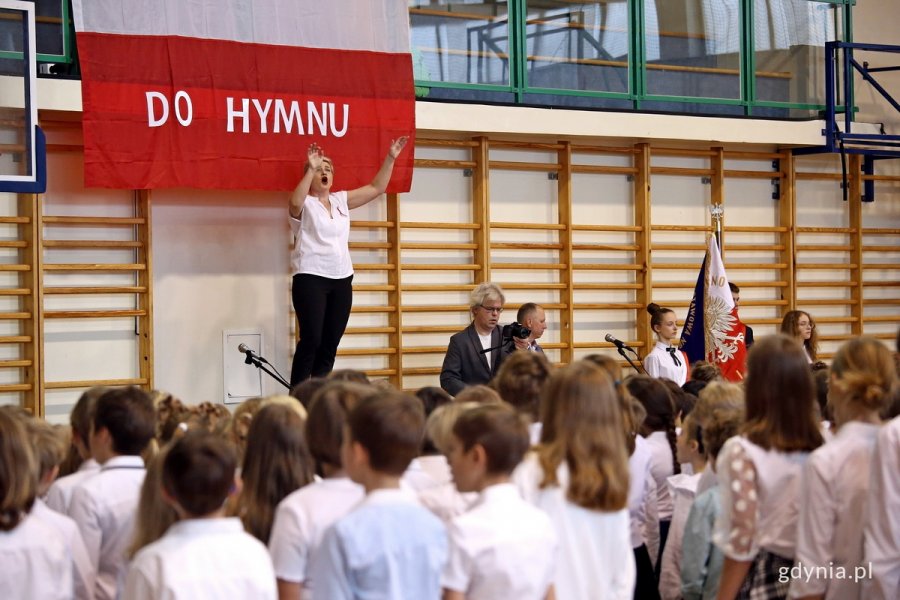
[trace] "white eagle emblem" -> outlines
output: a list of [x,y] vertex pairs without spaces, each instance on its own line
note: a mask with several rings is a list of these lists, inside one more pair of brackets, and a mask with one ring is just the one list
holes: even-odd
[[704,304],[705,340],[705,348],[708,361],[716,363],[724,363],[733,360],[738,348],[738,343],[743,341],[744,334],[742,330],[736,335],[728,335],[734,330],[738,320],[731,312],[725,300],[721,296],[707,295]]

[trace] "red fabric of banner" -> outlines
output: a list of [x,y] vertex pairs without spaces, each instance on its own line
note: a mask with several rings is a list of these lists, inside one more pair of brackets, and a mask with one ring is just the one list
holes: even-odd
[[[391,139],[415,133],[415,106],[410,55],[268,45],[170,36],[143,36],[79,33],[78,39],[83,78],[85,185],[92,187],[139,189],[178,187],[223,189],[292,190],[300,179],[309,144],[316,141],[334,161],[336,189],[351,189],[370,182],[382,163]],[[413,155],[411,144],[397,161],[388,192],[408,192],[412,181]]]

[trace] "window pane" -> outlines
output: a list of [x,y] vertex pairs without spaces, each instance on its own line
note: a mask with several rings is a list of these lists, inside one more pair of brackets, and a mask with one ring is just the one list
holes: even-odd
[[527,1],[526,39],[527,43],[527,85],[532,87],[629,93],[629,66],[628,4],[626,0],[579,3],[547,0],[535,1]]
[[824,104],[824,52],[825,42],[835,40],[835,11],[829,4],[804,0],[754,0],[754,34],[757,100],[818,104]]
[[660,0],[644,0],[645,49],[647,66],[646,81],[647,93],[655,95],[740,99],[740,0],[686,0],[679,2]]
[[455,1],[411,0],[409,4],[411,45],[414,65],[414,75],[417,80],[477,84],[509,85],[509,41],[507,7],[505,2],[459,0]]

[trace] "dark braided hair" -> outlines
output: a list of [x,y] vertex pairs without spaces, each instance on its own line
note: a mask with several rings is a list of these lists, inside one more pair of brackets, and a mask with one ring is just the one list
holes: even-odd
[[675,423],[675,406],[669,390],[663,382],[645,375],[637,375],[626,379],[626,386],[628,390],[644,407],[647,413],[642,428],[642,433],[647,434],[658,431],[664,431],[671,449],[673,460],[673,473],[680,474],[680,466],[677,459]]

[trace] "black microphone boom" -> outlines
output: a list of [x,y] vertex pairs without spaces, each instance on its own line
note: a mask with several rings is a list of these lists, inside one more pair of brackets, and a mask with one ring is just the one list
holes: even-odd
[[635,350],[620,340],[608,333],[605,337],[606,341],[613,344],[621,350],[627,350],[631,352],[636,354]]

